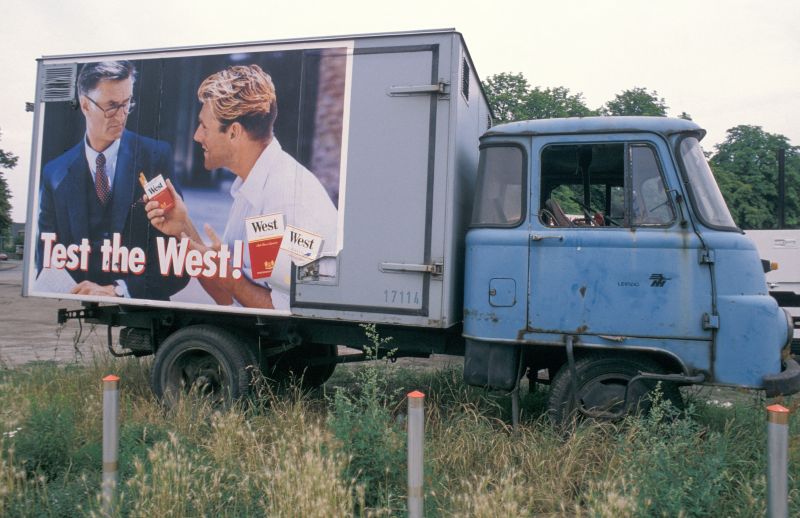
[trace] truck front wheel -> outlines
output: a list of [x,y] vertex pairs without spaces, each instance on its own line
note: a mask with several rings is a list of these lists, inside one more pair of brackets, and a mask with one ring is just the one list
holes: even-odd
[[228,406],[233,402],[249,393],[253,376],[253,370],[258,365],[255,356],[248,346],[233,334],[221,328],[204,325],[196,325],[181,329],[168,337],[157,350],[151,373],[151,386],[156,396],[169,406],[173,406],[180,396],[189,393],[195,394],[208,398],[213,405]]
[[[658,385],[655,380],[640,379],[628,388],[629,381],[642,372],[663,374],[665,370],[656,362],[647,358],[592,353],[576,359],[575,364],[575,388],[577,394],[574,398],[571,370],[567,362],[561,367],[552,382],[548,402],[548,411],[552,421],[559,425],[568,424],[571,418],[581,419],[615,420],[637,410],[646,411],[651,407],[650,392]],[[680,392],[674,383],[661,382],[663,399],[672,402],[678,409],[682,406]]]

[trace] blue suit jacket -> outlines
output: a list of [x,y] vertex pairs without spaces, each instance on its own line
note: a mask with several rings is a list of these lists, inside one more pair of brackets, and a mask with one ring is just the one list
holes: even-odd
[[[173,174],[174,166],[172,149],[167,143],[147,138],[126,130],[121,138],[112,191],[110,214],[110,233],[120,233],[124,247],[141,247],[146,253],[146,271],[141,274],[101,272],[98,266],[99,261],[93,261],[89,271],[69,271],[75,281],[89,280],[105,286],[118,279],[124,280],[132,298],[164,300],[184,287],[189,281],[189,277],[161,276],[157,258],[156,237],[165,235],[153,228],[147,219],[142,200],[143,190],[138,179],[139,172],[143,172],[148,180],[161,173],[165,179],[170,177],[177,190]],[[91,182],[91,174],[85,156],[83,138],[78,144],[44,166],[40,186],[40,206],[38,226],[39,237],[36,252],[37,271],[42,271],[43,244],[40,237],[42,232],[55,232],[57,242],[65,245],[80,244],[82,239],[89,238],[89,204],[87,182]],[[100,257],[101,251],[93,249],[90,255]]]

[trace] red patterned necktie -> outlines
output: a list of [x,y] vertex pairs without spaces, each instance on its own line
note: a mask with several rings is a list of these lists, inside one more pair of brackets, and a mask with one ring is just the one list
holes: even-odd
[[96,160],[96,166],[95,185],[98,198],[104,207],[110,199],[111,194],[108,177],[105,170],[106,159],[103,153],[99,153]]

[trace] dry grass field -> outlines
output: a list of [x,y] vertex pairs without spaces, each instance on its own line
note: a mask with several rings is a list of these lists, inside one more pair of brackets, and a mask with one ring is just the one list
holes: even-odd
[[[6,270],[0,273],[0,357],[0,516],[101,516],[99,496],[102,460],[102,377],[112,373],[121,376],[120,483],[114,516],[268,516],[272,517],[405,516],[406,474],[405,393],[418,389],[426,394],[425,496],[426,516],[514,517],[525,516],[763,516],[766,512],[766,430],[763,397],[742,392],[729,399],[705,389],[688,393],[688,411],[679,414],[666,403],[657,403],[652,413],[613,424],[582,423],[569,431],[554,428],[544,414],[547,387],[536,385],[522,392],[522,421],[517,431],[510,429],[510,395],[464,386],[459,361],[444,356],[427,362],[379,361],[341,367],[321,389],[304,393],[292,386],[277,387],[257,379],[255,396],[227,410],[215,409],[204,400],[188,397],[169,410],[154,400],[149,388],[149,359],[114,359],[104,351],[105,332],[84,328],[78,354],[72,344],[78,326],[59,329],[54,322],[59,301],[23,300]],[[794,417],[790,437],[790,515],[800,515],[800,433]],[[796,409],[795,400],[784,402]]]

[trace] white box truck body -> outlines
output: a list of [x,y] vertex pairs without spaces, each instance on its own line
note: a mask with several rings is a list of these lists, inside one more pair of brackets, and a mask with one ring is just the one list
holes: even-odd
[[[27,235],[27,257],[23,294],[80,301],[275,316],[297,316],[445,328],[461,322],[464,236],[477,166],[478,138],[490,126],[490,110],[461,35],[451,30],[399,34],[302,40],[169,50],[49,57],[40,59]],[[204,80],[231,67],[256,65],[272,77],[279,111],[272,130],[288,164],[306,175],[293,174],[281,184],[271,175],[258,186],[245,182],[240,189],[256,200],[248,213],[236,212],[231,187],[237,177],[223,167],[205,168],[202,146],[194,140],[202,105],[196,92]],[[85,150],[94,106],[81,106],[79,75],[88,63],[130,61],[135,69],[132,100],[136,104],[124,120],[119,112],[106,121],[121,120],[125,126],[116,159],[110,207],[99,210],[90,180],[95,168]],[[181,236],[162,233],[147,222],[144,206],[145,185],[161,176],[175,184],[196,227],[210,225],[227,245],[230,267],[212,272],[208,264],[228,257],[200,255],[183,248]],[[246,302],[218,303],[199,282],[211,275],[244,276],[273,293],[273,306],[249,307]],[[259,270],[261,236],[243,231],[260,217],[281,217],[286,238],[273,251],[274,271]],[[292,230],[319,236],[324,243],[310,262],[287,247]],[[74,293],[82,281],[120,288],[120,294]]]

